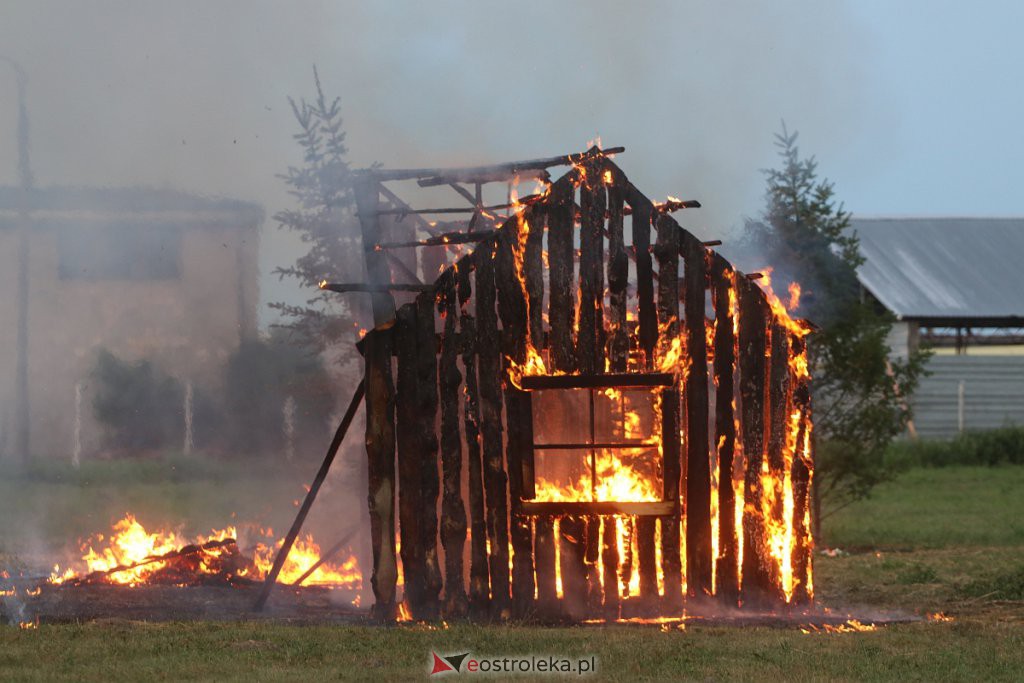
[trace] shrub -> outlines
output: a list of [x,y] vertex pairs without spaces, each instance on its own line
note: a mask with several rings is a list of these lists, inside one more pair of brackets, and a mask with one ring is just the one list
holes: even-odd
[[901,470],[916,466],[933,467],[942,467],[958,465],[991,466],[1011,464],[1024,464],[1024,427],[1005,427],[999,429],[984,431],[966,432],[948,440],[901,441],[892,445],[886,456],[886,464],[893,468]]

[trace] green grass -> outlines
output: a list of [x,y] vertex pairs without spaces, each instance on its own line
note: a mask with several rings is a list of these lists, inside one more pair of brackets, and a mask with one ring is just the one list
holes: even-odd
[[[37,631],[0,628],[0,680],[370,680],[406,680],[426,677],[431,649],[443,653],[597,655],[599,662],[598,680],[947,680],[1019,680],[1024,667],[1024,489],[1024,467],[912,469],[877,489],[870,499],[853,505],[825,521],[825,546],[844,549],[842,555],[815,558],[815,584],[820,605],[901,611],[921,615],[938,611],[955,617],[953,622],[922,622],[885,626],[869,633],[805,634],[796,629],[702,627],[692,624],[683,631],[644,627],[545,628],[512,626],[406,625],[392,628],[293,625],[261,622],[154,624],[113,621],[41,626]],[[63,517],[51,520],[50,534],[58,534],[62,523],[77,529],[76,508],[84,504],[103,506],[102,494],[135,500],[158,512],[214,514],[249,499],[246,490],[257,485],[266,498],[288,499],[294,486],[253,476],[246,479],[167,481],[130,486],[112,476],[106,483],[71,485],[39,480],[0,490],[0,515],[13,511],[7,496],[38,497]],[[75,490],[79,493],[59,502],[52,498]],[[215,491],[223,501],[202,501]]]

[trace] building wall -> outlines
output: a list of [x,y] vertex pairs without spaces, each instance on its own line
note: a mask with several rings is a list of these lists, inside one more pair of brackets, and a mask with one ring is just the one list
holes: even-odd
[[[36,457],[69,458],[74,448],[76,388],[80,383],[83,395],[79,405],[81,448],[86,457],[101,447],[101,429],[92,416],[90,377],[100,347],[128,361],[147,359],[169,375],[216,393],[221,387],[224,363],[244,335],[255,334],[258,279],[257,267],[258,237],[257,225],[221,221],[215,224],[173,226],[181,232],[179,277],[160,279],[61,278],[58,244],[62,230],[75,230],[75,223],[44,223],[32,230],[30,259],[28,369],[31,418],[31,452]],[[0,230],[0,285],[7,294],[0,298],[0,448],[8,452],[13,445],[14,395],[17,313],[17,230]]]
[[966,430],[992,429],[1010,425],[1024,425],[1024,355],[997,356],[991,355],[935,355],[929,360],[928,369],[932,374],[922,380],[913,400],[915,414],[914,421],[918,435],[924,438],[949,438],[959,431],[961,410],[960,387],[963,383],[963,425]]

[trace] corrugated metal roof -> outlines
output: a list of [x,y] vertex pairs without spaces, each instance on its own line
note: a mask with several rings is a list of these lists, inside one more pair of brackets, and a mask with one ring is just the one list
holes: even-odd
[[979,325],[1012,324],[1024,325],[1024,278],[1021,261],[1024,256],[1024,218],[854,218],[851,225],[860,238],[861,251],[866,261],[857,271],[861,284],[899,318],[935,324],[970,324],[973,320]]

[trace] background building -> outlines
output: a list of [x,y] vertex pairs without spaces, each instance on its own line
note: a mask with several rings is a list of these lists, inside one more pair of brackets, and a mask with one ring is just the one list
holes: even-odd
[[27,329],[27,363],[30,451],[33,456],[67,458],[73,453],[97,449],[100,435],[89,402],[89,379],[99,349],[105,348],[126,361],[146,359],[174,378],[215,391],[223,375],[224,362],[242,339],[255,334],[257,325],[259,228],[264,214],[258,205],[226,199],[210,199],[171,191],[133,188],[91,189],[53,187],[24,192],[17,188],[0,188],[0,318],[0,449],[11,455],[17,416],[19,230],[28,234]]
[[889,340],[893,354],[900,356],[924,343],[936,351],[928,366],[931,375],[923,379],[914,399],[915,416],[914,425],[919,436],[945,438],[965,429],[990,429],[1012,424],[1024,424],[1024,278],[1020,260],[1024,250],[1024,218],[853,218],[853,228],[858,234],[865,263],[857,271],[863,289],[898,319]]

